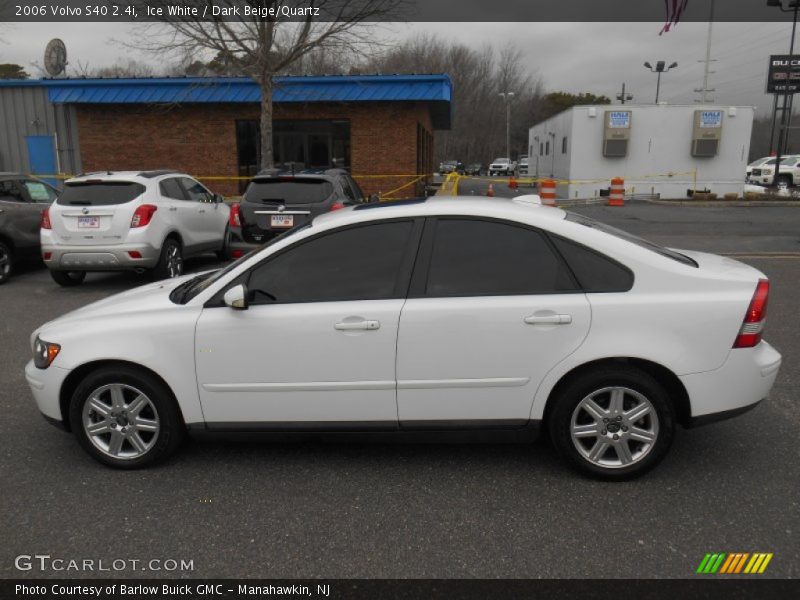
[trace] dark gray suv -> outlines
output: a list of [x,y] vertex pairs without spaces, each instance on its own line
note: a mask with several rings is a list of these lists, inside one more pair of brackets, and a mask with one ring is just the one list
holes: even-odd
[[232,205],[229,220],[229,250],[231,258],[236,258],[290,229],[308,223],[317,215],[351,205],[372,201],[377,201],[377,197],[365,198],[363,192],[348,172],[342,169],[330,169],[323,171],[284,172],[276,170],[265,170],[251,179],[240,203]]
[[24,260],[41,261],[40,250],[40,227],[42,216],[42,211],[56,199],[58,192],[55,188],[40,180],[18,173],[0,173],[0,284],[5,283],[10,277],[16,264]]

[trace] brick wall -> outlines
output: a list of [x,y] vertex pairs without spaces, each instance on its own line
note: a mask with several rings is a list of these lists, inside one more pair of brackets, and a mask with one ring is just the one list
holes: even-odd
[[[252,104],[138,105],[85,105],[76,105],[80,152],[84,170],[138,170],[172,168],[197,176],[237,176],[237,159],[235,121],[239,119],[259,119],[259,106]],[[424,103],[322,103],[301,105],[287,104],[274,106],[274,119],[349,119],[351,123],[351,170],[365,193],[387,192],[408,182],[408,178],[392,177],[374,178],[373,175],[412,174],[417,171],[417,123],[422,124],[428,131],[432,130],[430,112]],[[237,194],[237,182],[208,180],[207,184],[215,191],[229,195]],[[406,188],[394,196],[414,195],[412,188]]]

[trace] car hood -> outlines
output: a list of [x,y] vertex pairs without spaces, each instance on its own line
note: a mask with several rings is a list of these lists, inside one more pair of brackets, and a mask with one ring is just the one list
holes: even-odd
[[89,319],[96,320],[105,317],[147,312],[182,307],[170,301],[169,296],[173,289],[185,281],[199,275],[194,274],[148,284],[97,301],[72,311],[44,324],[35,331],[30,338],[32,342],[40,332]]

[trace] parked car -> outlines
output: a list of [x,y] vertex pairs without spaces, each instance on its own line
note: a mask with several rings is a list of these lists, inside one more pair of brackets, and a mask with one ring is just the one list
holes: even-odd
[[448,174],[454,172],[461,174],[465,173],[464,172],[464,165],[460,161],[454,160],[448,160],[440,163],[439,170],[440,174]]
[[57,200],[42,215],[41,236],[42,256],[54,280],[62,286],[78,286],[84,279],[87,271],[152,270],[159,280],[182,275],[184,258],[213,250],[222,258],[227,257],[227,229],[229,210],[222,198],[188,175],[171,171],[144,171],[140,172],[104,172],[87,174],[68,180]]
[[497,158],[490,164],[488,172],[489,176],[498,175],[502,174],[507,176],[514,175],[516,164],[508,158]]
[[307,223],[317,215],[369,201],[355,180],[344,169],[331,169],[323,171],[284,172],[273,169],[264,171],[251,180],[240,203],[232,205],[229,223],[231,257],[236,258],[290,229]]
[[483,167],[481,163],[470,163],[465,169],[465,174],[472,176],[480,176],[484,171]]
[[769,156],[760,158],[748,164],[746,168],[746,182],[750,180],[751,175],[754,168],[770,166],[774,165],[776,161],[776,157],[771,157]]
[[[774,180],[776,157],[771,157],[760,165],[748,166],[748,171],[746,175],[746,182],[764,185],[772,185]],[[779,184],[782,180],[786,185],[791,186],[795,180],[797,175],[796,168],[798,161],[800,161],[800,155],[789,155],[782,158],[780,167]]]
[[517,169],[519,176],[524,177],[529,176],[529,160],[527,156],[520,158]]
[[33,177],[18,173],[0,173],[0,285],[8,281],[18,263],[27,260],[41,260],[39,230],[42,212],[57,196],[57,190],[47,183]]
[[324,214],[221,270],[140,287],[68,314],[38,328],[31,336],[33,357],[25,372],[38,407],[48,420],[73,432],[89,455],[112,467],[136,468],[162,460],[175,451],[187,430],[208,433],[383,434],[395,437],[530,440],[544,428],[569,463],[588,475],[619,480],[641,475],[664,458],[678,425],[688,427],[732,416],[752,408],[769,393],[781,363],[781,355],[761,339],[770,284],[761,272],[741,262],[707,253],[667,249],[576,214],[541,205],[534,196],[513,199],[461,197],[361,205]]

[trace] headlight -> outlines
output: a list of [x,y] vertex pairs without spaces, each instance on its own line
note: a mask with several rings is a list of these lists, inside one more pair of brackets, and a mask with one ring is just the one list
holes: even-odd
[[37,368],[42,369],[48,368],[59,354],[61,346],[57,344],[46,342],[37,337],[34,347],[34,363]]

